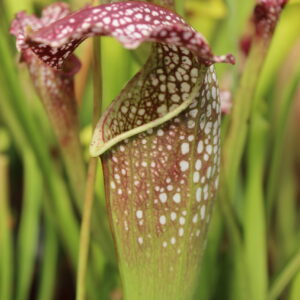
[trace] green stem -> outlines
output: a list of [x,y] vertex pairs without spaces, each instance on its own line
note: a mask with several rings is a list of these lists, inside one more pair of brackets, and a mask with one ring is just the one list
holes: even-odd
[[246,271],[246,262],[244,253],[243,248],[243,241],[241,231],[239,224],[238,219],[232,204],[229,200],[228,191],[226,185],[223,184],[221,194],[218,202],[221,212],[223,216],[225,225],[230,241],[230,252],[232,252],[232,257],[234,257],[233,264],[233,278],[232,283],[234,287],[233,287],[231,291],[231,295],[232,299],[246,300],[250,300],[248,290],[248,279]]
[[235,257],[235,288],[237,289],[238,297],[249,298],[249,289],[246,264],[246,260],[243,249],[243,243],[239,223],[232,205],[236,189],[240,164],[242,157],[249,127],[248,123],[252,109],[255,104],[253,100],[260,73],[268,50],[271,38],[264,39],[257,38],[253,41],[251,50],[245,66],[243,74],[237,91],[235,95],[235,100],[228,131],[224,142],[222,162],[222,168],[223,172],[220,205],[229,234],[232,241],[232,246],[235,252],[235,256],[239,255],[239,259]]
[[281,168],[279,173],[280,179],[280,184],[276,187],[278,190],[277,196],[274,202],[274,217],[272,217],[272,222],[270,228],[276,235],[276,245],[278,245],[278,249],[272,263],[273,269],[277,269],[277,265],[287,260],[297,247],[297,241],[296,237],[298,232],[298,211],[297,207],[298,198],[297,194],[298,188],[298,180],[295,174],[296,149],[295,144],[295,140],[297,139],[297,135],[295,131],[296,127],[290,125],[294,125],[297,123],[292,121],[289,125],[288,131],[283,144],[285,146],[284,153],[284,163]]
[[253,45],[246,63],[239,87],[236,93],[233,108],[231,121],[228,133],[224,143],[223,154],[223,167],[225,178],[225,182],[229,189],[229,197],[232,198],[235,189],[239,167],[243,153],[249,126],[249,119],[251,111],[255,104],[253,100],[260,73],[268,50],[271,39],[266,39],[257,38],[253,41]]
[[265,158],[267,145],[266,144],[267,136],[269,132],[269,128],[268,124],[260,113],[255,113],[252,117],[250,130],[248,147],[249,149],[247,161],[247,166],[245,198],[245,212],[244,221],[245,243],[245,255],[247,266],[251,299],[262,300],[266,299],[268,281],[267,262],[266,228],[263,186]]
[[298,271],[298,272],[294,277],[291,286],[288,300],[296,300],[300,299],[300,271]]
[[46,206],[44,207],[45,223],[44,243],[43,250],[44,248],[43,255],[44,259],[43,259],[42,263],[40,279],[38,287],[38,293],[37,300],[49,300],[54,299],[55,281],[57,273],[58,247],[58,242],[54,227],[52,223],[51,217],[49,216],[49,212]]
[[18,274],[17,272],[17,293],[16,300],[24,300],[28,298],[30,291],[34,269],[37,247],[39,231],[39,225],[41,212],[42,194],[43,189],[41,176],[35,159],[31,151],[32,150],[25,150],[23,155],[24,159],[24,193],[21,217],[19,228],[17,244]]
[[230,201],[229,200],[228,194],[226,194],[226,190],[224,185],[224,188],[219,198],[219,199],[218,203],[220,207],[220,211],[222,212],[227,230],[229,232],[230,238],[233,244],[234,245],[239,248],[242,247],[242,240],[241,229],[239,225],[238,218]]
[[270,300],[274,300],[278,299],[281,293],[282,293],[289,283],[297,273],[300,269],[300,248],[297,252],[290,260],[278,276],[277,276],[270,289],[269,294],[267,299]]
[[286,89],[283,99],[280,111],[281,113],[279,117],[278,125],[276,129],[276,134],[272,153],[270,171],[267,186],[267,208],[268,218],[270,219],[272,209],[275,198],[276,190],[277,192],[276,186],[278,183],[278,176],[280,168],[283,148],[284,138],[288,121],[288,119],[292,106],[294,100],[294,96],[297,90],[299,84],[300,78],[300,64],[295,75],[291,77],[292,79],[290,83]]
[[8,159],[5,155],[0,153],[0,300],[9,300],[13,299],[13,264],[14,266],[13,257],[13,251],[12,237],[11,216],[9,206],[8,183],[9,185],[8,174]]
[[[96,175],[97,168],[98,158],[90,158],[87,179],[82,222],[80,236],[80,243],[77,280],[77,287],[76,300],[85,300],[85,281],[86,277],[90,240],[90,230],[91,218],[94,196],[94,187]],[[102,83],[101,60],[101,49],[100,38],[96,37],[94,40],[93,54],[94,62],[93,74],[94,90],[94,97],[93,120],[93,128],[95,128],[98,119],[101,113],[102,99]]]
[[[241,160],[243,153],[249,126],[249,120],[252,109],[255,104],[253,100],[255,91],[259,77],[269,46],[271,38],[267,39],[256,38],[251,49],[239,86],[235,96],[235,100],[232,113],[231,122],[224,142],[222,162],[223,166],[223,171],[221,195],[219,204],[224,217],[225,223],[231,239],[233,248],[240,257],[241,261],[235,260],[236,267],[236,271],[240,273],[236,279],[240,282],[235,284],[240,291],[248,287],[246,277],[246,262],[243,253],[243,243],[239,223],[232,204],[235,192],[236,184]],[[248,293],[243,292],[243,296],[247,297]]]

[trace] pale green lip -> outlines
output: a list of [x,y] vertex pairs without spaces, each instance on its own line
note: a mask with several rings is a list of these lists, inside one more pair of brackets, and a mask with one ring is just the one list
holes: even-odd
[[163,116],[145,124],[134,128],[119,135],[113,138],[106,142],[102,138],[101,129],[103,122],[103,118],[100,119],[97,125],[93,134],[92,140],[90,144],[89,151],[91,157],[97,157],[102,154],[115,145],[120,142],[128,138],[138,134],[147,130],[158,126],[162,124],[175,117],[187,108],[192,102],[195,98],[198,93],[201,86],[201,82],[203,81],[203,75],[201,71],[195,85],[192,91],[189,95],[188,99],[181,104],[177,107]]

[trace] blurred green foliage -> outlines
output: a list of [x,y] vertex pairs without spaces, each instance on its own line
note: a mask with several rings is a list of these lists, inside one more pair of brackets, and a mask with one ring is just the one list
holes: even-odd
[[[247,126],[245,145],[232,195],[226,204],[234,217],[232,225],[224,213],[221,196],[217,201],[211,225],[195,300],[219,299],[238,300],[270,300],[281,299],[300,300],[300,200],[299,196],[300,160],[300,58],[300,1],[295,0],[290,2],[284,10],[260,73],[250,75],[257,78],[251,111]],[[0,164],[0,300],[51,299],[74,299],[75,279],[79,238],[80,216],[76,213],[57,149],[57,145],[44,111],[31,85],[25,68],[19,65],[13,37],[8,34],[9,24],[15,13],[21,10],[37,13],[51,0],[2,0],[0,4]],[[254,5],[253,0],[177,0],[177,7],[187,20],[209,40],[215,53],[233,52],[237,59],[236,67],[217,66],[221,90],[230,90],[234,105],[236,91],[243,73],[246,59],[240,48],[240,39],[249,32],[249,21]],[[97,176],[95,208],[93,213],[91,251],[87,280],[88,299],[121,299],[121,290],[116,261],[107,223],[101,169]],[[125,51],[117,42],[107,38],[102,38],[103,106],[107,106],[139,68],[141,51],[147,51],[147,47],[134,52]],[[92,53],[91,43],[87,40],[76,52],[88,70],[78,74],[76,85],[81,126],[81,134],[87,160],[87,149],[91,134],[92,102],[92,86],[90,66]],[[79,8],[86,3],[81,0],[69,0],[72,8]],[[223,118],[224,138],[226,142],[226,129],[231,118],[230,114]],[[236,231],[241,240],[235,244],[232,234]]]

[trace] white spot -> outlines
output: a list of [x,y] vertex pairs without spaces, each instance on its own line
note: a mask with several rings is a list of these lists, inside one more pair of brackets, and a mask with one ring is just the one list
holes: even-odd
[[163,136],[164,135],[164,131],[160,129],[157,131],[157,135],[159,136]]
[[202,164],[200,159],[197,159],[196,163],[195,164],[195,168],[198,172],[201,168]]
[[153,78],[152,80],[152,84],[153,86],[157,86],[159,82],[157,78]]
[[159,98],[160,101],[163,101],[165,98],[165,94],[159,94],[158,98]]
[[204,130],[205,132],[205,134],[209,134],[212,128],[212,122],[207,122],[207,123]]
[[206,177],[209,179],[211,177],[212,169],[210,165],[207,170]]
[[180,98],[177,94],[173,94],[171,97],[171,100],[174,102],[179,102]]
[[164,114],[167,112],[167,106],[165,105],[161,105],[161,106],[157,108],[157,111],[158,113],[163,115]]
[[188,137],[188,141],[192,142],[194,139],[194,135],[189,135]]
[[218,136],[215,136],[213,140],[214,145],[218,144],[219,139]]
[[139,108],[138,114],[141,116],[145,114],[145,109],[141,108],[140,110]]
[[195,214],[193,217],[192,221],[193,223],[197,223],[198,219],[198,214]]
[[166,223],[166,218],[163,214],[161,217],[160,215],[159,221],[161,225],[165,225]]
[[201,208],[200,212],[201,216],[201,219],[204,219],[205,217],[205,212],[206,208],[204,204]]
[[114,189],[116,188],[116,186],[114,181],[111,181],[111,188]]
[[165,193],[161,193],[159,196],[160,201],[163,203],[165,203],[167,200],[167,194]]
[[219,177],[217,177],[215,181],[215,188],[217,189],[219,185]]
[[111,21],[110,17],[105,17],[103,20],[103,21],[105,24],[109,24]]
[[172,237],[170,241],[172,245],[173,243],[173,246],[176,242],[176,238],[174,237]]
[[192,118],[195,118],[197,116],[198,110],[199,109],[194,109],[189,112],[189,113]]
[[191,71],[191,76],[196,77],[198,76],[198,69],[197,68],[193,68]]
[[128,108],[127,107],[123,105],[121,108],[122,113],[126,114],[128,110]]
[[166,90],[166,85],[165,84],[161,84],[160,86],[160,90],[161,92],[165,92]]
[[199,141],[197,148],[197,151],[199,154],[202,153],[203,149],[203,141]]
[[136,216],[139,220],[140,219],[143,217],[143,211],[141,210],[137,210],[136,212]]
[[167,241],[163,242],[162,246],[165,248],[167,247],[167,242],[165,242]]
[[196,171],[195,173],[194,171],[193,178],[193,182],[195,183],[199,182],[200,178],[200,175],[198,171]]
[[204,200],[207,200],[209,196],[208,192],[204,192]]
[[195,124],[196,123],[192,120],[189,120],[187,125],[189,129],[190,129],[194,128]]
[[176,85],[173,83],[169,82],[167,85],[169,93],[172,94],[174,94],[176,91]]
[[207,145],[206,148],[207,153],[210,154],[212,153],[212,145]]
[[180,203],[181,199],[181,195],[178,193],[176,193],[173,197],[174,202],[176,203]]
[[175,212],[172,212],[171,215],[171,220],[174,221],[176,219],[177,215]]
[[180,217],[179,219],[179,223],[182,225],[186,224],[185,223],[185,218],[184,217]]
[[81,27],[84,29],[86,29],[90,27],[90,24],[88,23],[83,23]]
[[112,25],[117,27],[118,25],[119,27],[119,21],[115,19],[114,19],[112,23]]
[[183,38],[187,40],[191,38],[192,34],[192,32],[188,31],[183,33]]
[[182,144],[181,145],[181,151],[184,156],[186,154],[189,153],[189,149],[190,151],[189,147],[189,143],[184,143]]
[[184,171],[188,170],[189,167],[189,163],[186,161],[180,161],[180,163],[179,163],[181,171],[184,172]]
[[168,191],[172,191],[173,189],[173,185],[168,185],[167,188]]
[[139,244],[143,244],[143,237],[138,237],[138,242]]
[[188,83],[184,82],[181,84],[181,91],[184,92],[189,92],[190,90],[190,85]]
[[179,236],[183,236],[184,234],[184,229],[183,228],[179,228],[178,232]]
[[212,90],[212,95],[213,99],[216,99],[216,89],[213,85]]

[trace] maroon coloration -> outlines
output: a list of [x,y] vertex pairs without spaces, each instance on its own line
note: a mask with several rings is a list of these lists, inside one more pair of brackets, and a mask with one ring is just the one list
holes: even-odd
[[[56,70],[50,67],[37,57],[26,43],[25,38],[29,32],[36,31],[68,15],[70,12],[68,5],[64,3],[55,3],[45,8],[40,19],[32,15],[28,15],[24,12],[19,12],[16,16],[11,25],[10,33],[16,36],[17,40],[17,47],[21,54],[21,62],[25,62],[28,68],[34,86],[44,106],[55,133],[60,145],[68,174],[73,188],[77,191],[76,195],[79,200],[83,191],[85,172],[83,168],[83,163],[81,149],[78,134],[79,130],[79,126],[77,118],[74,88],[74,76],[80,67],[80,62],[74,55],[70,55],[66,61],[62,70]],[[74,162],[76,162],[76,172],[70,170],[74,170]]]
[[49,67],[40,60],[32,51],[25,42],[25,37],[28,31],[36,31],[70,14],[70,10],[67,4],[63,3],[55,3],[45,8],[40,19],[32,15],[28,15],[24,12],[19,12],[16,16],[12,23],[10,31],[17,39],[17,47],[21,54],[21,61],[26,63],[33,82],[36,89],[42,100],[51,120],[54,124],[54,129],[57,128],[57,134],[60,140],[61,144],[65,145],[71,138],[73,124],[77,123],[76,118],[76,111],[74,90],[73,83],[73,77],[80,67],[80,61],[72,54],[66,62],[63,70],[59,71]]
[[256,27],[256,31],[257,35],[262,36],[266,36],[271,35],[274,31],[279,18],[281,12],[287,2],[287,0],[260,0],[255,7],[254,12],[253,20]]
[[157,42],[179,46],[183,46],[193,52],[203,62],[207,65],[217,62],[227,62],[234,63],[234,59],[232,55],[222,56],[214,56],[209,46],[203,37],[187,24],[182,18],[171,11],[159,6],[143,2],[122,2],[102,5],[97,7],[91,7],[85,8],[66,17],[48,26],[42,28],[36,32],[28,33],[24,42],[24,37],[18,41],[18,46],[22,48],[30,46],[33,51],[46,63],[50,66],[60,68],[65,60],[85,38],[96,35],[110,36],[114,37],[118,40],[127,48],[131,49],[136,48],[142,43],[146,41],[150,41]]
[[[27,35],[31,32],[37,31],[70,14],[69,6],[65,3],[61,3],[57,2],[57,3],[50,5],[43,10],[41,18],[37,18],[36,16],[32,15],[28,15],[24,12],[19,12],[13,21],[10,29],[10,33],[16,36],[16,44],[17,48],[21,53],[21,61],[30,64],[32,60],[36,59],[32,51],[25,41]],[[73,75],[79,70],[80,66],[80,62],[75,56],[71,56],[64,71],[65,75]]]
[[239,42],[239,47],[242,53],[246,56],[248,56],[249,53],[251,48],[252,42],[252,36],[250,35],[246,35],[242,37]]
[[71,130],[77,122],[76,117],[76,105],[75,101],[73,77],[80,67],[80,62],[73,54],[68,58],[63,69],[59,71],[49,67],[40,60],[32,51],[25,41],[26,34],[31,31],[36,31],[70,14],[70,10],[67,4],[63,3],[55,3],[45,8],[40,19],[32,15],[28,15],[24,12],[19,12],[16,16],[12,23],[10,31],[17,39],[17,47],[21,54],[21,61],[26,63],[34,85],[44,105],[59,139],[61,144],[65,146],[75,133]]
[[70,14],[70,10],[68,5],[64,3],[60,3],[58,2],[47,7],[43,10],[41,19],[33,15],[28,15],[24,12],[19,12],[16,16],[12,23],[11,27],[10,32],[17,37],[17,47],[19,51],[28,47],[25,42],[25,37],[27,28],[28,29],[33,31],[37,31],[43,27],[47,26],[56,21]]

